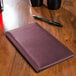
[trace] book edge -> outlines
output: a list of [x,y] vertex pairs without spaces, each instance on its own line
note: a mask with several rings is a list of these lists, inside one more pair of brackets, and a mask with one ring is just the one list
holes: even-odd
[[51,64],[49,64],[40,68],[39,68],[38,72],[39,72],[52,66],[62,62],[71,58],[75,55],[72,53],[72,55],[65,58],[61,60],[59,60]]

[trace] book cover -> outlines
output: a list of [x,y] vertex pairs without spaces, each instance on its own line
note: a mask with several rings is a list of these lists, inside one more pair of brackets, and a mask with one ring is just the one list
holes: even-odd
[[63,61],[67,59],[72,57],[73,56],[75,55],[66,47],[54,37],[41,27],[40,26],[40,25],[36,23],[31,23],[33,24],[27,24],[27,26],[25,26],[9,31],[8,31],[5,33],[7,37],[14,45],[24,57],[32,66],[35,70],[36,71],[38,72],[53,65]]

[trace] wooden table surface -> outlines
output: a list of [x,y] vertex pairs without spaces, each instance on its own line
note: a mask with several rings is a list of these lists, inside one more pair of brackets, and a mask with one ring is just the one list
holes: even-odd
[[[3,28],[0,31],[0,76],[76,76],[76,0],[62,0],[62,5],[60,9],[58,10],[54,10],[54,11],[46,9],[48,8],[43,5],[42,7],[31,7],[29,1],[30,0],[3,0],[4,2],[4,3],[3,20],[4,24]],[[35,72],[30,66],[27,62],[18,52],[8,40],[5,35],[4,32],[10,30],[21,27],[21,26],[25,26],[25,24],[29,23],[33,23],[31,22],[38,22],[42,28],[43,27],[45,29],[51,34],[55,37],[66,46],[73,52],[75,56],[72,58],[63,62],[53,66],[45,70],[38,73]],[[50,20],[53,20],[61,23],[65,26],[63,28],[50,25],[44,22],[33,19],[32,15],[37,15],[41,16]]]

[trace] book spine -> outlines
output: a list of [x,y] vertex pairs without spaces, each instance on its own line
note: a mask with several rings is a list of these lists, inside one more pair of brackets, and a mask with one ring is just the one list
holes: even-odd
[[[29,63],[37,73],[39,71],[39,67],[38,66],[34,60],[32,58],[26,51],[26,50],[23,49],[23,48],[16,40],[12,35],[11,33],[7,32],[6,31],[6,36],[15,47],[17,50],[18,48],[18,50],[21,54]],[[31,63],[32,64],[30,64],[30,63]],[[36,69],[34,69],[34,68],[35,68]]]

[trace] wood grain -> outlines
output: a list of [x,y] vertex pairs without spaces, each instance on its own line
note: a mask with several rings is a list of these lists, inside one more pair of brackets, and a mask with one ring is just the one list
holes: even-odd
[[[76,71],[75,73],[76,69],[76,2],[75,0],[62,0],[62,7],[58,10],[53,10],[55,11],[49,10],[48,10],[46,6],[42,5],[44,6],[38,7],[31,7],[29,1],[30,0],[4,0],[4,5],[3,18],[4,26],[3,30],[0,30],[0,76],[76,76]],[[25,24],[29,23],[33,23],[31,22],[38,22],[41,26],[42,27],[45,29],[51,34],[55,37],[66,46],[75,54],[75,56],[72,58],[63,62],[49,68],[45,70],[40,72],[41,73],[36,73],[27,62],[17,51],[13,46],[7,39],[5,36],[4,32],[10,30],[21,27],[21,26],[25,26]],[[41,16],[50,20],[58,21],[59,22],[63,24],[65,26],[61,28],[60,27],[56,27],[48,24],[44,22],[33,19],[32,15],[35,15],[33,14]]]

